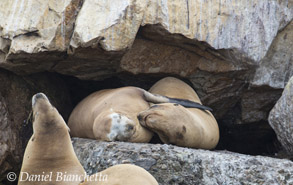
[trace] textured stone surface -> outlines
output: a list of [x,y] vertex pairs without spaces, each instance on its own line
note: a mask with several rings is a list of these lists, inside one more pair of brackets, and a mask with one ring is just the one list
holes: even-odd
[[47,70],[51,69],[57,61],[63,59],[69,45],[73,29],[74,22],[81,5],[82,0],[46,0],[42,1],[34,0],[12,0],[2,0],[0,3],[0,51],[0,66],[7,68],[21,74],[25,74]]
[[282,90],[280,89],[275,89],[267,87],[254,87],[250,89],[245,91],[241,99],[241,116],[239,116],[239,120],[238,124],[245,123],[255,123],[261,121],[266,121],[268,117],[270,111],[275,104],[275,103],[279,98],[281,96]]
[[[257,63],[265,56],[279,30],[283,29],[292,19],[293,15],[292,5],[291,1],[263,0],[252,2],[244,0],[238,1],[222,1],[218,0],[213,2],[200,0],[191,1],[181,0],[168,1],[142,0],[115,1],[81,0],[66,0],[62,1],[52,0],[41,1],[33,0],[12,0],[2,0],[1,4],[0,43],[1,66],[22,74],[45,70],[55,71],[76,76],[83,79],[98,79],[114,73],[119,65],[119,61],[125,51],[131,47],[141,26],[157,25],[153,31],[158,35],[162,30],[171,34],[172,44],[179,45],[178,35],[189,40],[188,45],[198,41],[207,44],[209,49],[197,54],[210,53],[218,55],[231,62]],[[150,36],[150,30],[145,29],[145,36]],[[157,40],[165,40],[164,36]],[[103,73],[97,72],[103,69]],[[215,49],[224,51],[214,51]]]
[[[13,168],[12,164],[7,161],[6,162],[7,158],[11,157],[11,151],[13,151],[16,149],[18,139],[16,133],[13,132],[13,129],[11,124],[9,124],[9,117],[6,103],[4,98],[0,95],[0,131],[1,129],[0,136],[0,170],[0,181],[2,180],[3,176],[2,176],[6,171],[11,169]],[[19,160],[19,159],[20,158],[16,159]]]
[[235,105],[243,91],[247,85],[247,81],[250,75],[251,65],[250,67],[242,64],[234,64],[222,58],[203,52],[204,55],[198,53],[202,50],[198,48],[194,48],[195,51],[178,47],[161,44],[157,42],[140,39],[136,39],[132,47],[123,57],[121,61],[121,69],[136,74],[162,74],[164,73],[174,75],[178,75],[189,79],[204,103],[214,108],[214,115],[218,118],[222,117],[227,111],[231,107]]
[[73,138],[73,143],[76,154],[87,172],[87,173],[92,174],[114,165],[124,163],[131,163],[142,167],[149,171],[157,180],[161,184],[188,184],[192,185],[197,184],[232,184],[236,185],[241,184],[289,184],[293,183],[293,162],[290,161],[258,156],[251,156],[225,152],[217,152],[184,148],[168,145],[141,144],[113,142],[109,143],[83,139]]
[[[103,48],[107,50],[120,50],[129,47],[134,40],[137,31],[140,25],[154,24],[161,24],[169,33],[179,33],[190,39],[195,39],[209,43],[215,49],[233,49],[238,50],[256,61],[262,58],[266,53],[272,41],[276,35],[279,29],[283,28],[292,18],[291,3],[287,7],[288,1],[269,1],[263,0],[255,2],[249,2],[244,0],[238,1],[217,1],[213,2],[200,0],[192,1],[179,0],[171,1],[161,1],[149,0],[151,1],[137,0],[123,1],[115,0],[115,2],[88,0],[84,4],[77,21],[76,27],[73,36],[72,46],[95,46],[100,42]],[[90,12],[98,12],[93,14]]]
[[293,78],[292,76],[285,88],[281,97],[278,101],[277,103],[271,111],[269,117],[269,122],[271,126],[275,131],[279,140],[281,143],[283,147],[288,153],[289,154],[293,156],[293,103]]
[[293,51],[293,22],[292,22],[282,30],[277,36],[272,44],[270,49],[266,56],[262,59],[259,66],[256,71],[254,78],[252,81],[253,86],[258,86],[267,85],[274,88],[283,88],[293,74],[293,53],[288,51]]
[[26,144],[32,133],[32,129],[31,122],[27,121],[31,108],[31,101],[32,95],[38,92],[42,92],[46,93],[53,103],[58,109],[64,117],[65,119],[69,116],[72,106],[68,96],[69,92],[67,90],[65,85],[60,78],[52,74],[37,74],[29,76],[21,77],[7,71],[0,69],[0,144],[0,181],[6,177],[6,173],[10,171],[18,172],[22,161],[23,154]]

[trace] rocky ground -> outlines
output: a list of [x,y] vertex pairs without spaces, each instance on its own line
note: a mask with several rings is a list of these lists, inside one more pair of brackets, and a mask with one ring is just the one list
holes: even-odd
[[224,151],[211,151],[190,149],[170,145],[152,144],[138,144],[118,142],[106,143],[108,142],[99,142],[92,140],[73,138],[73,146],[78,157],[88,174],[93,174],[101,171],[113,165],[129,163],[138,165],[149,171],[157,180],[161,184],[180,184],[192,185],[196,184],[200,185],[213,184],[231,184],[235,185],[246,184],[289,184],[293,183],[293,162],[288,160],[284,160],[260,156],[253,156],[245,155]]

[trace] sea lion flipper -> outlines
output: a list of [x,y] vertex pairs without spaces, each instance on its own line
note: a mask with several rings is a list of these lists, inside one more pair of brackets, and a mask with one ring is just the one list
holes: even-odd
[[205,106],[196,102],[190,101],[191,100],[181,99],[173,98],[169,98],[169,103],[176,103],[181,105],[187,108],[197,108],[203,110],[213,111],[212,108]]
[[143,96],[146,101],[148,102],[155,103],[155,104],[158,103],[168,103],[170,102],[168,97],[156,94],[154,94],[144,90],[143,92]]
[[165,96],[160,95],[151,93],[147,91],[145,91],[144,90],[143,95],[146,101],[153,103],[174,103],[179,104],[187,108],[198,108],[198,109],[211,111],[213,110],[209,107],[199,104],[199,103],[184,99],[172,98]]

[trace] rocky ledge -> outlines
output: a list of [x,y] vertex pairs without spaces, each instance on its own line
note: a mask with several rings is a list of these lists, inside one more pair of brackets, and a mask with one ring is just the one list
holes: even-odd
[[152,144],[141,144],[118,142],[100,142],[93,140],[73,138],[73,145],[78,158],[88,174],[93,174],[114,165],[124,163],[131,163],[142,167],[150,172],[157,180],[161,184],[188,184],[192,185],[197,184],[231,184],[235,185],[240,184],[293,184],[293,162],[283,159],[277,159],[268,157],[244,155],[240,154],[223,151],[212,151],[200,150],[178,147],[170,145]]

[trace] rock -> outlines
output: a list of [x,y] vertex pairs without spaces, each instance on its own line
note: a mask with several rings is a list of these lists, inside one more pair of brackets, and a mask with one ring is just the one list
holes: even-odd
[[188,1],[178,0],[176,1],[163,1],[159,2],[155,1],[151,1],[147,8],[142,24],[143,25],[151,24],[152,25],[158,24],[163,26],[165,30],[171,33],[179,33],[190,39],[208,43],[213,49],[231,49],[237,53],[240,53],[255,61],[259,61],[266,53],[271,43],[278,31],[284,27],[293,17],[292,4],[288,6],[288,2],[282,1],[267,1],[263,0],[255,2],[241,1],[219,1],[215,2],[198,0],[196,1]]
[[68,95],[69,93],[63,81],[57,76],[52,74],[44,73],[21,77],[0,68],[0,146],[0,182],[4,179],[6,179],[6,173],[13,170],[17,175],[21,166],[23,154],[28,140],[32,134],[32,127],[31,123],[28,119],[31,109],[31,99],[34,94],[38,92],[43,92],[48,95],[53,105],[55,105],[59,111],[64,117],[66,120],[69,116],[72,106]]
[[281,97],[271,111],[269,115],[269,123],[276,133],[279,140],[285,150],[288,154],[293,156],[293,113],[293,78],[292,76],[285,88]]
[[[1,9],[0,34],[1,66],[20,74],[36,72],[47,70],[54,71],[65,74],[73,75],[82,79],[100,79],[117,72],[122,55],[132,46],[140,27],[146,38],[155,39],[162,42],[171,40],[170,44],[177,46],[183,46],[191,48],[201,48],[196,53],[202,55],[213,54],[232,63],[257,64],[267,53],[279,30],[283,29],[293,18],[292,2],[272,0],[271,1],[261,0],[256,2],[238,1],[226,2],[228,1],[210,2],[201,0],[193,1],[173,0],[175,1],[135,0],[123,1],[117,0],[113,2],[93,0],[68,0],[64,1],[48,0],[41,3],[36,0],[24,0],[20,3],[16,0],[3,0],[0,5]],[[165,34],[159,35],[165,32],[170,33],[170,37]],[[41,63],[40,58],[47,58]],[[29,55],[30,61],[26,60]],[[103,73],[99,72],[103,68]],[[147,29],[150,25],[151,29]]]
[[280,89],[275,89],[265,86],[261,86],[263,87],[253,87],[243,93],[241,100],[241,117],[240,115],[238,119],[239,119],[238,124],[249,123],[256,123],[262,121],[267,121],[268,116],[270,111],[273,107],[275,103],[279,98],[281,96],[282,90]]
[[283,160],[266,157],[256,156],[251,156],[221,151],[214,151],[198,150],[178,147],[170,145],[125,143],[121,142],[113,142],[109,143],[92,140],[73,138],[73,146],[78,157],[88,174],[92,174],[98,172],[116,164],[120,164],[124,161],[128,161],[131,163],[136,164],[148,170],[157,180],[161,184],[248,184],[289,184],[293,183],[293,162],[288,160]]
[[82,0],[66,0],[62,1],[50,0],[41,1],[35,0],[23,0],[20,2],[17,0],[4,0],[0,2],[0,45],[1,55],[0,66],[18,73],[19,74],[28,74],[42,71],[49,70],[59,61],[63,59],[69,45],[74,26],[75,19],[81,6]]
[[251,83],[255,86],[262,86],[266,85],[275,88],[283,89],[285,85],[293,74],[293,53],[288,51],[293,51],[293,22],[292,22],[284,28],[276,37],[273,42],[267,54],[261,61],[259,66],[256,71],[254,78]]
[[247,79],[249,78],[251,67],[240,64],[235,65],[225,60],[207,53],[203,53],[204,56],[196,53],[196,52],[183,49],[179,47],[165,45],[157,42],[144,40],[145,39],[136,39],[132,47],[123,57],[121,61],[121,70],[127,71],[136,74],[155,74],[166,73],[171,75],[184,77],[190,80],[192,84],[191,84],[196,90],[204,104],[211,106],[215,110],[213,113],[217,118],[221,118],[226,113],[228,109],[236,104],[240,96],[247,85]]
[[[187,38],[205,42],[215,49],[232,49],[248,56],[253,60],[257,61],[265,55],[271,43],[279,30],[283,28],[292,18],[293,14],[292,10],[287,6],[288,2],[267,1],[263,0],[256,2],[239,1],[214,3],[200,0],[194,1],[185,1],[181,0],[169,1],[145,1],[141,0],[137,1],[123,1],[108,2],[91,0],[85,2],[81,11],[78,17],[71,44],[74,48],[78,47],[97,46],[99,42],[104,50],[111,51],[115,51],[127,48],[133,43],[136,33],[140,25],[161,25],[167,32],[181,34]],[[90,14],[90,22],[88,14]]]

